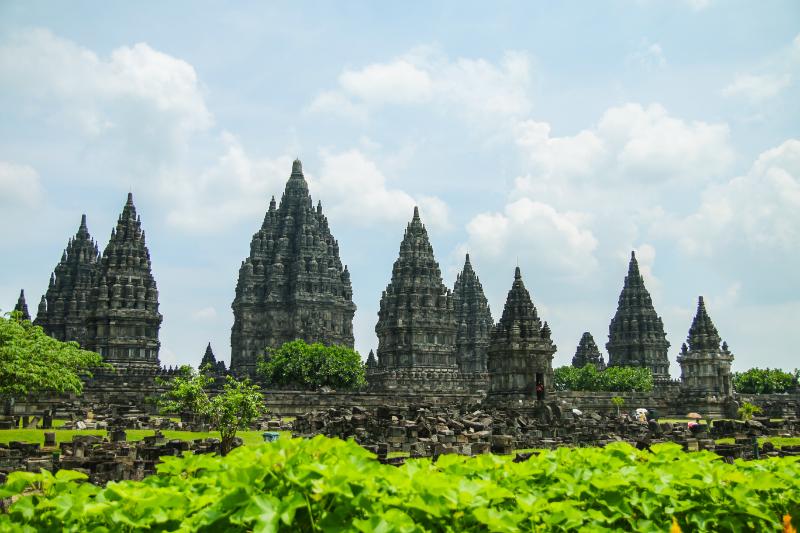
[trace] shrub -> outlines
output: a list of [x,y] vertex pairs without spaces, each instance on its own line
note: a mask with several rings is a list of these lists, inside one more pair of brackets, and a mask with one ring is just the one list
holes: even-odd
[[569,366],[558,367],[554,371],[555,386],[557,390],[586,391],[635,392],[650,392],[653,388],[653,380],[651,371],[647,368],[611,366],[602,371],[598,371],[594,365],[590,364],[580,368]]
[[769,369],[752,368],[744,372],[737,372],[733,374],[733,385],[735,390],[740,393],[749,394],[764,394],[790,392],[797,388],[798,380],[798,374],[797,369],[794,374],[778,369]]
[[278,349],[268,351],[266,360],[259,363],[259,371],[268,383],[280,386],[293,386],[311,390],[326,386],[337,389],[350,390],[358,389],[366,385],[365,369],[359,354],[354,350],[341,346],[326,346],[319,343],[308,344],[300,339],[284,344]]

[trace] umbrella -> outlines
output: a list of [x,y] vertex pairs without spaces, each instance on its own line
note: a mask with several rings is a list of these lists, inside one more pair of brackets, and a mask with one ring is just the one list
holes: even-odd
[[637,414],[644,413],[648,413],[648,410],[644,408],[637,408],[636,411]]
[[572,413],[578,416],[581,416],[583,412],[577,409],[572,409]]
[[687,418],[697,419],[701,419],[704,417],[698,413],[694,412],[691,412],[686,415]]

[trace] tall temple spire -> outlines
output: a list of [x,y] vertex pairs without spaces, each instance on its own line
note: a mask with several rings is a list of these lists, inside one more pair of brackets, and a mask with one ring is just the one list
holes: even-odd
[[488,370],[490,377],[490,396],[527,400],[534,398],[539,392],[539,399],[543,399],[543,392],[553,390],[553,376],[552,361],[556,348],[551,339],[549,326],[542,323],[528,291],[523,282],[520,268],[516,266],[514,280],[508,294],[501,319],[493,328],[488,349]]
[[707,312],[703,297],[699,295],[696,314],[691,325],[687,339],[688,345],[683,344],[681,352],[677,359],[682,371],[681,379],[683,389],[694,392],[720,394],[726,396],[733,394],[732,386],[731,365],[734,358],[725,343],[720,347],[721,339],[716,328]]
[[609,340],[606,346],[609,356],[608,366],[629,366],[650,368],[655,381],[669,381],[669,361],[667,352],[670,344],[666,339],[662,320],[655,311],[650,295],[645,286],[643,277],[641,276],[635,254],[632,251],[627,274],[619,297],[617,311],[609,326]]
[[21,319],[23,320],[30,321],[31,319],[26,301],[25,299],[24,290],[20,290],[20,294],[17,302],[13,311],[21,313]]
[[88,232],[86,215],[83,214],[76,234],[70,240],[51,276],[46,294],[42,296],[34,324],[41,326],[48,335],[62,341],[74,341],[85,348],[87,343],[87,320],[90,313],[90,297],[99,255],[98,247]]
[[489,306],[479,279],[472,267],[469,254],[466,254],[463,270],[457,276],[453,291],[453,296],[456,322],[458,327],[456,341],[456,350],[459,367],[462,373],[482,373],[487,371],[487,350],[493,322]]
[[426,386],[420,373],[425,371],[438,372],[441,380],[455,385],[458,372],[455,348],[456,324],[454,313],[452,292],[443,284],[439,265],[435,258],[427,233],[419,217],[419,212],[416,207],[411,221],[407,226],[400,246],[399,255],[393,266],[391,280],[382,294],[375,330],[379,340],[377,355],[380,372],[371,374],[370,383],[375,386],[385,388],[421,388]]
[[602,370],[606,367],[604,359],[597,346],[590,332],[584,332],[580,340],[574,356],[572,360],[572,366],[576,368],[581,368],[589,364],[593,364],[598,370]]
[[121,368],[137,368],[160,369],[158,354],[160,346],[158,335],[162,317],[158,309],[158,291],[152,274],[150,257],[140,219],[137,215],[132,193],[128,193],[127,200],[96,269],[90,300],[90,313],[87,322],[88,337],[87,348],[99,353],[108,361]]
[[352,286],[349,273],[340,260],[338,243],[332,236],[327,219],[320,205],[314,208],[303,173],[301,161],[295,160],[281,200],[277,207],[273,196],[261,227],[252,237],[249,256],[242,262],[233,303],[234,323],[231,334],[231,371],[240,375],[254,375],[258,359],[266,352],[294,339],[353,347],[354,342],[352,324],[355,306],[352,300]]

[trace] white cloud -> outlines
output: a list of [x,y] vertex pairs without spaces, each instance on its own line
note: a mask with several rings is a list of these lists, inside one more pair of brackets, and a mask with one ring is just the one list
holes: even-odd
[[208,306],[197,310],[192,313],[192,318],[197,321],[209,321],[214,319],[217,317],[217,313],[214,307]]
[[687,252],[700,255],[711,255],[716,249],[726,246],[741,247],[744,243],[751,249],[780,251],[792,254],[800,245],[800,140],[790,139],[777,147],[766,151],[760,155],[747,174],[733,179],[726,183],[709,187],[703,195],[703,202],[696,212],[682,219],[661,221],[655,232],[673,236]]
[[362,68],[345,70],[338,78],[338,90],[321,92],[310,104],[309,111],[351,114],[360,120],[368,110],[387,105],[416,105],[435,104],[437,110],[450,111],[467,120],[486,121],[527,114],[531,107],[529,92],[531,78],[529,57],[519,52],[507,51],[498,65],[483,59],[457,58],[452,61],[433,47],[419,47],[396,59],[383,63],[375,63]]
[[574,212],[559,212],[550,205],[527,198],[522,198],[506,205],[503,212],[490,212],[477,215],[466,226],[468,241],[459,247],[459,254],[472,251],[484,261],[507,267],[511,259],[519,253],[519,260],[534,262],[557,276],[569,277],[586,275],[596,268],[597,262],[593,253],[597,246],[597,240],[589,229],[586,215]]
[[637,50],[630,54],[625,61],[629,64],[640,66],[647,70],[652,71],[661,69],[665,67],[667,63],[662,48],[660,44],[651,42],[647,39],[642,39],[639,44]]
[[755,103],[759,103],[772,98],[777,95],[789,86],[791,82],[791,78],[788,74],[780,75],[763,74],[763,75],[741,74],[736,76],[733,82],[726,86],[722,92],[725,97],[743,97]]
[[27,165],[20,165],[0,160],[0,206],[8,208],[26,208],[36,206],[43,196],[43,191],[38,174],[35,169]]

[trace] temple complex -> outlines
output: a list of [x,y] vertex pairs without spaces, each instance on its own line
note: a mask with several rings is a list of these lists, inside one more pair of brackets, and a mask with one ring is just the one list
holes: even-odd
[[378,366],[369,376],[370,385],[384,390],[398,388],[409,389],[434,388],[449,389],[461,387],[455,344],[457,327],[452,292],[443,284],[441,273],[425,228],[420,219],[418,208],[415,206],[412,220],[407,226],[400,246],[399,257],[394,263],[390,282],[381,296],[378,320],[375,329],[379,342],[377,353]]
[[469,255],[467,253],[463,270],[458,275],[454,286],[453,295],[456,323],[458,328],[456,338],[456,354],[459,368],[462,373],[483,373],[487,371],[487,352],[493,321],[487,299],[484,294],[482,285],[471,264]]
[[572,360],[572,367],[581,368],[588,364],[592,364],[599,370],[604,370],[606,366],[604,359],[597,346],[592,336],[589,332],[584,332],[581,338],[575,354]]
[[654,309],[651,297],[644,284],[634,252],[632,252],[627,275],[619,297],[617,310],[609,325],[609,340],[606,345],[609,366],[626,366],[650,368],[655,382],[669,382],[669,368],[668,349],[670,345],[666,338],[662,321]]
[[508,295],[501,319],[493,328],[488,349],[488,368],[490,384],[489,399],[498,402],[506,402],[544,400],[547,393],[553,390],[553,374],[552,361],[557,348],[552,341],[550,328],[546,322],[542,323],[528,291],[523,283],[520,268],[516,267],[513,283]]
[[30,321],[31,319],[28,308],[25,298],[24,294],[24,290],[20,290],[20,295],[16,304],[13,311],[21,313],[20,319]]
[[687,342],[682,345],[681,352],[677,359],[681,367],[681,376],[682,388],[690,392],[710,393],[728,397],[733,393],[731,368],[731,364],[734,358],[725,342],[720,348],[721,339],[705,308],[703,297],[701,295],[698,300],[697,311],[689,331]]
[[352,321],[356,307],[352,299],[352,289],[349,270],[340,262],[338,243],[333,237],[320,203],[314,209],[300,160],[295,160],[284,193],[278,206],[273,197],[260,229],[252,237],[249,256],[241,263],[233,304],[234,322],[231,334],[231,371],[238,375],[255,375],[257,361],[267,350],[297,339],[311,343],[318,342],[328,345],[340,345],[352,348],[354,344]]
[[87,321],[91,311],[90,302],[94,274],[98,263],[99,253],[97,245],[89,234],[86,222],[86,215],[82,215],[80,225],[76,234],[70,240],[51,276],[48,288],[39,305],[35,324],[41,326],[48,335],[62,341],[76,341],[82,347],[86,347],[88,339]]
[[89,303],[90,312],[86,321],[87,331],[86,349],[100,353],[106,361],[118,368],[129,369],[161,369],[158,355],[160,344],[158,337],[162,316],[159,312],[158,291],[151,270],[151,262],[140,220],[136,212],[131,192],[129,195],[95,271]]

